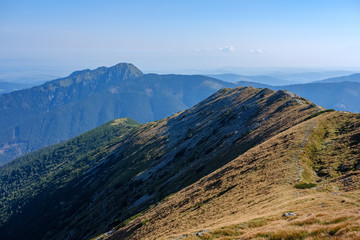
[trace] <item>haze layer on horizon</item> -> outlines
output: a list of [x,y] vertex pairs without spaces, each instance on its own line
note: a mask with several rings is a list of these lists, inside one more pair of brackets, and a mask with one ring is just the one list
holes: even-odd
[[360,2],[356,0],[283,1],[275,0],[271,1],[265,0],[243,1],[232,0],[216,1],[209,0],[189,1],[144,1],[140,0],[130,1],[117,1],[113,0],[99,1],[47,1],[43,0],[27,1],[21,0],[17,1],[3,0],[0,4],[0,71],[50,71],[66,71],[70,72],[79,69],[113,65],[119,62],[131,62],[144,71],[173,72],[183,72],[195,70],[218,69],[228,67],[250,69],[270,69],[278,67],[337,69],[348,70],[358,68],[360,60]]

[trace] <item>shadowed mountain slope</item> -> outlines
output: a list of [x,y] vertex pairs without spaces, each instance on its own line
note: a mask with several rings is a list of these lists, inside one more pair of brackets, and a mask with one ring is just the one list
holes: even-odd
[[7,94],[0,95],[0,165],[22,154],[69,139],[94,128],[110,120],[122,117],[129,117],[143,123],[160,119],[186,109],[194,105],[223,87],[232,87],[236,85],[207,77],[201,76],[166,75],[144,74],[131,64],[122,63],[109,68],[101,67],[94,70],[86,70],[75,72],[68,77],[48,82],[43,85]]
[[[225,165],[245,152],[272,137],[298,124],[313,114],[321,112],[322,108],[289,92],[248,87],[244,88],[223,89],[190,109],[159,121],[151,122],[124,136],[111,148],[111,152],[100,151],[95,165],[86,171],[73,168],[71,172],[77,172],[76,177],[64,182],[60,181],[52,184],[50,189],[47,185],[41,186],[32,197],[16,199],[16,195],[11,201],[21,201],[26,203],[15,212],[11,212],[6,206],[3,212],[9,212],[9,217],[0,228],[0,238],[17,239],[25,238],[32,239],[88,239],[113,228],[123,221],[156,203],[170,194],[175,193]],[[20,160],[19,169],[26,165],[26,161]],[[1,169],[7,173],[8,164]],[[27,187],[28,182],[22,186]],[[36,180],[31,184],[37,184]],[[5,174],[4,178],[10,174]]]
[[34,197],[46,189],[52,189],[64,185],[68,182],[76,179],[78,174],[82,172],[87,171],[97,164],[99,160],[112,151],[111,147],[117,144],[123,135],[132,131],[141,125],[133,120],[125,119],[117,119],[107,123],[77,137],[62,143],[41,149],[14,160],[5,165],[0,168],[0,219],[1,223],[5,222],[15,214],[19,214],[21,208],[29,202]]
[[[109,233],[111,239],[187,239],[191,240],[212,239],[359,239],[360,235],[360,200],[360,114],[332,112],[315,117],[289,129],[261,143],[237,157],[229,163],[191,185],[137,215]],[[287,212],[291,213],[288,218],[282,215]]]

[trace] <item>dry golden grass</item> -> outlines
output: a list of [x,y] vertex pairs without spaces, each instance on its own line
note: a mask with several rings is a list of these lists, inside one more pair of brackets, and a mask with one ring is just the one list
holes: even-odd
[[[135,221],[149,220],[147,223],[137,228],[126,226],[119,232],[131,233],[126,239],[288,239],[360,239],[360,188],[354,176],[358,176],[354,169],[340,173],[334,168],[340,164],[353,164],[358,153],[358,143],[354,142],[354,136],[359,133],[359,129],[345,129],[342,133],[336,132],[344,126],[356,126],[359,122],[359,115],[335,112],[324,114],[293,127],[244,153],[228,164],[190,186],[171,196],[155,207],[150,209]],[[310,189],[297,189],[293,186],[300,182],[317,182],[317,186]],[[329,169],[330,174],[320,178],[314,171],[316,167],[322,166]],[[295,217],[288,218],[282,217],[283,213],[289,211],[296,213]],[[195,234],[205,229],[210,231],[199,236]],[[344,176],[349,176],[353,176],[352,181],[344,181]],[[114,235],[112,239],[122,239],[119,233]],[[346,149],[339,152],[339,147]]]
[[[241,239],[253,239],[257,237],[262,237],[266,239],[326,239],[330,238],[339,239],[359,239],[360,233],[360,214],[352,210],[342,210],[338,212],[332,212],[328,210],[324,210],[328,214],[324,214],[320,217],[317,217],[311,214],[304,216],[300,216],[299,219],[282,222],[280,221],[272,221],[268,226],[251,231],[249,231],[241,236]],[[336,215],[340,213],[340,217]],[[350,238],[351,235],[355,238]]]

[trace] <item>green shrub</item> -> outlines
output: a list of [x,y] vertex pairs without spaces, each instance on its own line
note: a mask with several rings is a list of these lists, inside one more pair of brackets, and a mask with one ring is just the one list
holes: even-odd
[[316,187],[316,184],[312,183],[298,183],[300,184],[296,184],[294,187],[298,189],[307,189],[311,188]]
[[311,119],[320,115],[327,112],[332,112],[336,110],[332,109],[328,109],[326,110],[320,111],[312,114],[303,120],[304,121]]

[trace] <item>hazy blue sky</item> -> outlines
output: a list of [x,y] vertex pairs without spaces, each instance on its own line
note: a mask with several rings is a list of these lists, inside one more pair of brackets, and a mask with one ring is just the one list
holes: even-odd
[[350,68],[358,68],[360,63],[360,0],[354,0],[290,0],[286,1],[260,0],[188,0],[168,1],[152,0],[145,1],[79,0],[34,0],[30,1],[0,0],[0,70],[13,68],[39,70],[45,69],[72,70],[114,65],[119,62],[132,62],[141,69],[147,71],[160,71],[177,72],[194,69],[216,69],[226,67],[309,67],[316,68],[331,67],[339,69]]

